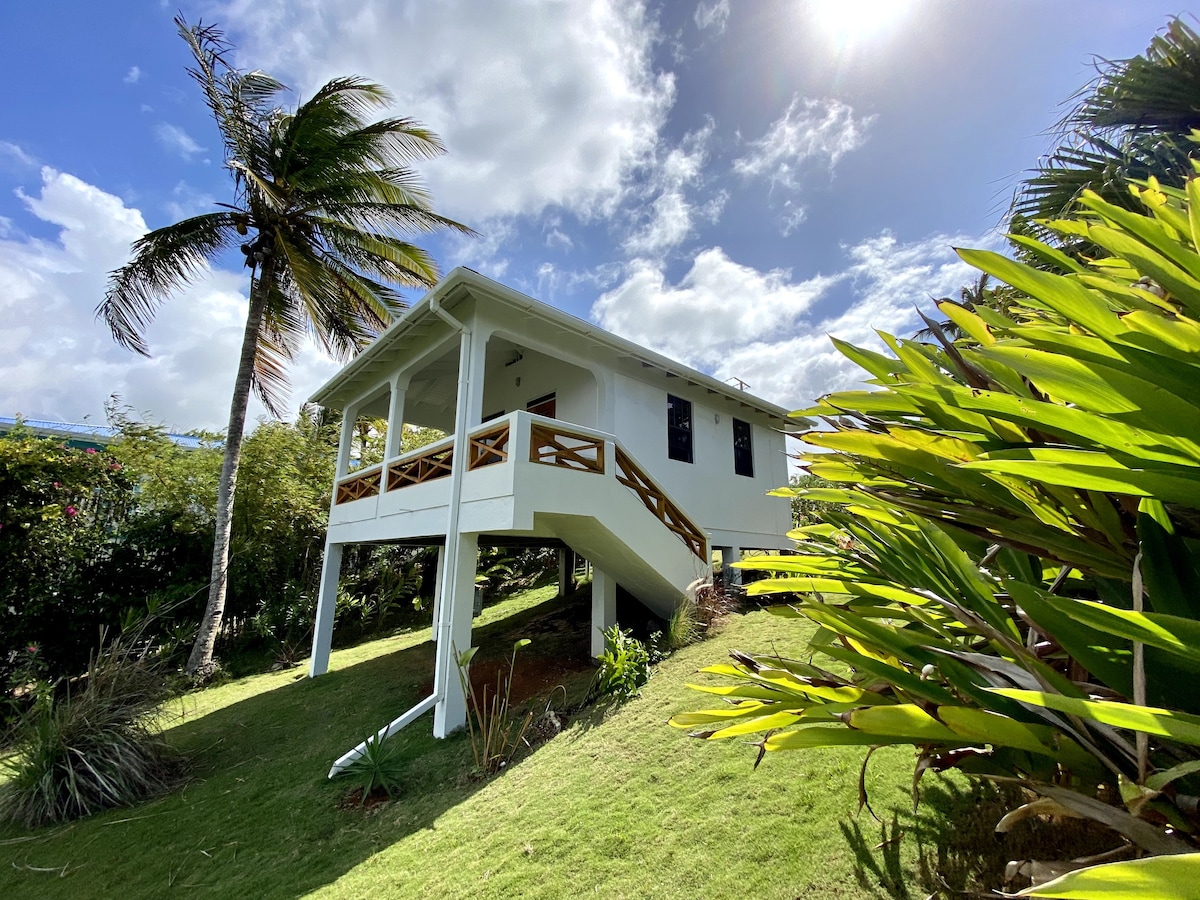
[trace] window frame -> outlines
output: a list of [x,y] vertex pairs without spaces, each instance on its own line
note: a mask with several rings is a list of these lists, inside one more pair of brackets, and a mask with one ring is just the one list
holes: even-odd
[[[732,421],[733,438],[734,470],[735,474],[746,477],[754,478],[753,428],[751,423],[734,417]],[[739,446],[739,425],[744,433],[744,446]]]
[[[667,454],[669,459],[694,465],[694,424],[693,405],[690,400],[668,393],[666,422],[667,428]],[[686,435],[686,454],[684,451],[683,440]]]

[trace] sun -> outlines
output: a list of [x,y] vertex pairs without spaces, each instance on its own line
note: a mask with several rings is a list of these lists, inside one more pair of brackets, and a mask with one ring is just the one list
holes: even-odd
[[810,21],[822,35],[839,49],[855,44],[887,36],[895,31],[897,27],[911,12],[915,4],[914,0],[806,0],[802,6]]

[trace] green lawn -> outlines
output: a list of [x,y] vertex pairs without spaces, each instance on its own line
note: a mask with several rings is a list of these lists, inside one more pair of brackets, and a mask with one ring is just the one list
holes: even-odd
[[[915,819],[910,812],[912,750],[879,751],[866,776],[873,807],[886,826],[856,810],[861,749],[771,755],[754,771],[755,749],[739,743],[705,744],[667,726],[667,717],[704,699],[683,686],[701,665],[719,661],[731,647],[801,654],[805,626],[757,611],[734,619],[716,638],[679,652],[660,665],[641,696],[617,708],[586,710],[558,736],[488,782],[468,779],[472,753],[464,735],[436,742],[428,715],[401,733],[408,773],[400,799],[371,809],[339,808],[348,786],[325,780],[331,760],[419,699],[430,682],[434,652],[426,629],[335,652],[329,676],[309,681],[301,668],[243,679],[188,697],[186,718],[170,732],[176,743],[196,756],[192,780],[183,791],[155,802],[28,835],[10,829],[0,833],[0,897],[240,897],[598,897],[925,898],[920,870],[931,864],[950,833],[942,809],[971,803],[949,784],[930,779],[935,801]],[[562,604],[545,588],[490,607],[477,624],[476,642],[502,649],[523,632],[565,631]],[[525,653],[536,663],[537,640]]]

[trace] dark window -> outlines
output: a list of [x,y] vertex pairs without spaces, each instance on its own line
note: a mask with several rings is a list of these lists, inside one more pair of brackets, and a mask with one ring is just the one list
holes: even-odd
[[692,402],[668,394],[667,413],[668,454],[670,459],[693,464],[692,409]]
[[754,476],[751,424],[734,418],[732,422],[733,426],[734,465],[736,474],[750,477]]
[[527,404],[527,410],[529,413],[550,418],[556,418],[556,394],[553,392],[541,397],[531,400]]

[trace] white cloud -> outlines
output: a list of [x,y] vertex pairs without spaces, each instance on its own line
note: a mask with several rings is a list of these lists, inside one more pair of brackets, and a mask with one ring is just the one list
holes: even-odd
[[748,153],[732,162],[735,173],[750,178],[765,178],[772,183],[794,191],[799,185],[799,178],[809,161],[823,162],[831,168],[847,153],[863,145],[873,117],[856,117],[853,108],[837,100],[802,99],[796,95],[781,118],[773,123],[762,137],[749,143]]
[[215,211],[216,200],[213,196],[196,188],[184,180],[180,180],[172,190],[171,199],[165,203],[165,209],[171,221],[177,221],[205,213]]
[[142,73],[138,66],[134,65],[128,71],[122,81],[127,84],[135,84],[140,80]]
[[37,161],[21,147],[13,142],[5,141],[0,141],[0,159],[7,159],[20,168],[33,168],[37,166]]
[[230,0],[218,17],[230,27],[246,61],[292,81],[305,94],[332,76],[358,72],[389,87],[397,94],[396,113],[416,117],[441,135],[450,151],[446,157],[421,165],[441,211],[475,226],[497,216],[538,213],[558,205],[584,217],[611,210],[620,197],[630,172],[652,151],[675,92],[672,76],[655,72],[650,61],[657,31],[641,0],[558,2],[550,0],[446,0],[442,2],[359,0],[296,3],[289,0]]
[[592,307],[591,316],[603,327],[693,366],[711,370],[732,349],[751,342],[766,340],[779,333],[793,333],[810,309],[841,277],[819,276],[794,283],[790,271],[781,268],[764,273],[732,261],[720,247],[703,250],[677,285],[668,285],[661,266],[640,259],[630,265],[621,284],[601,296]]
[[[246,274],[219,270],[168,300],[146,335],[153,358],[145,359],[115,345],[103,324],[94,319],[94,308],[103,295],[108,273],[128,258],[130,243],[147,230],[141,211],[126,206],[120,199],[65,173],[44,167],[40,192],[29,196],[18,193],[31,216],[60,228],[55,240],[0,236],[0,316],[5,325],[5,353],[0,358],[0,411],[62,421],[103,420],[103,402],[115,391],[130,405],[175,429],[224,428],[246,310]],[[338,367],[314,348],[306,348],[292,369],[294,407]],[[255,401],[250,409],[253,418],[263,411]]]
[[698,29],[702,31],[712,30],[718,35],[724,32],[731,10],[729,0],[715,0],[710,4],[702,1],[697,6],[694,15],[694,20]]
[[[832,346],[829,335],[878,349],[877,328],[906,337],[919,327],[914,306],[929,307],[929,296],[944,296],[972,280],[975,272],[953,254],[952,245],[986,246],[995,239],[940,235],[905,245],[887,232],[844,249],[849,263],[840,271],[795,282],[787,270],[764,272],[732,262],[719,247],[703,251],[676,286],[668,283],[661,269],[641,261],[630,267],[621,283],[598,299],[591,315],[601,326],[725,380],[735,376],[749,383],[751,392],[789,408],[802,408],[824,393],[851,388],[864,374]],[[834,292],[849,295],[842,311],[831,312],[827,308]]]
[[197,143],[183,128],[167,123],[160,123],[155,128],[155,136],[164,148],[180,157],[185,161],[189,161],[197,154],[203,152],[204,148]]
[[677,247],[693,234],[697,218],[715,222],[719,217],[728,195],[723,190],[698,209],[688,195],[703,182],[704,165],[708,157],[708,147],[715,129],[715,122],[710,119],[703,127],[686,135],[678,146],[671,149],[660,159],[656,158],[648,168],[649,178],[639,191],[633,192],[630,200],[649,201],[646,220],[626,238],[622,246],[629,255],[656,258]]

